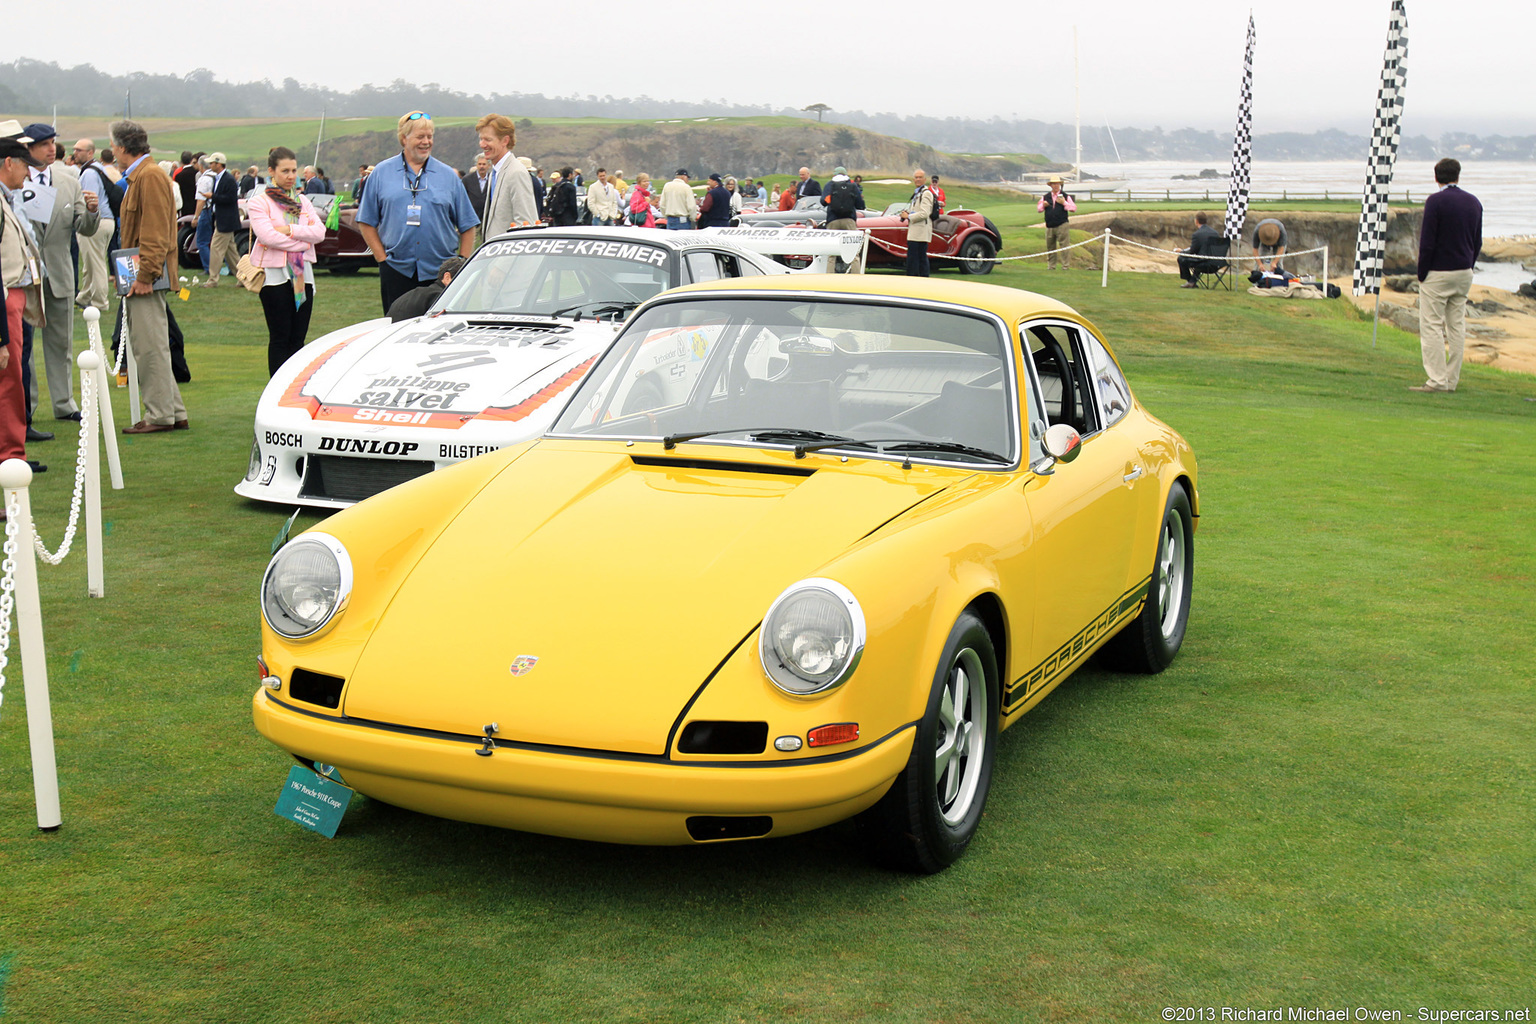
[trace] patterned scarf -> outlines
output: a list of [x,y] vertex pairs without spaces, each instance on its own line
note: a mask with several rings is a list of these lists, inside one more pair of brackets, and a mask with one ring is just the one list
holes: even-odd
[[[285,222],[291,226],[297,223],[303,211],[303,205],[296,190],[290,192],[272,184],[264,191],[268,199],[283,213]],[[295,309],[301,308],[306,300],[303,251],[285,253],[287,264],[290,270],[294,293]]]

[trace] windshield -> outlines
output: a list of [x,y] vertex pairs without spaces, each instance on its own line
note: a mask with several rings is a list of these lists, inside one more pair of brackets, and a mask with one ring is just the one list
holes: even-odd
[[1017,396],[1006,337],[1000,324],[981,315],[921,308],[874,300],[789,297],[725,298],[703,297],[652,306],[630,325],[584,379],[551,431],[565,435],[663,439],[669,445],[704,437],[723,443],[843,449],[842,454],[872,455],[888,450],[902,457],[1011,464],[1017,457]]
[[595,238],[552,237],[541,232],[535,236],[491,242],[480,249],[434,305],[436,311],[467,313],[516,313],[536,315],[623,317],[636,305],[672,286],[672,262],[668,249],[643,243]]

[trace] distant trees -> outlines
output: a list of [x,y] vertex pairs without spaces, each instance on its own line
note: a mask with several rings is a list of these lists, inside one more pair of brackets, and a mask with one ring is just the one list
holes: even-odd
[[846,150],[854,148],[857,144],[857,140],[853,132],[847,128],[839,128],[833,136],[833,142],[834,148],[841,150]]

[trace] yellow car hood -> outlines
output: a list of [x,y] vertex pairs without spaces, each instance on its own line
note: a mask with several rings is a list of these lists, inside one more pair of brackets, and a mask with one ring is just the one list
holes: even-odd
[[463,510],[412,571],[377,624],[347,686],[343,712],[352,717],[461,734],[478,734],[490,722],[506,740],[644,754],[663,754],[676,717],[715,668],[760,621],[772,599],[787,585],[816,571],[878,526],[969,473],[927,467],[904,471],[892,462],[815,456],[796,462],[791,454],[705,445],[665,452],[655,443],[630,447],[544,440],[500,474]]

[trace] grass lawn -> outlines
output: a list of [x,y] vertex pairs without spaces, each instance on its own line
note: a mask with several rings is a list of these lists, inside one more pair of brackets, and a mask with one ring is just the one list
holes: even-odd
[[[943,875],[919,880],[871,869],[849,851],[847,827],[769,842],[672,849],[623,848],[444,822],[356,798],[333,842],[272,815],[290,760],[254,733],[249,714],[258,645],[256,587],[284,513],[236,499],[266,359],[257,299],[230,286],[174,306],[189,338],[191,432],[123,439],[126,491],[105,491],[107,599],[87,601],[83,552],[41,572],[65,825],[54,835],[35,831],[20,667],[14,646],[0,713],[0,1012],[21,1021],[308,1022],[1158,1021],[1165,1006],[1399,1010],[1528,1007],[1536,952],[1536,721],[1532,511],[1536,504],[1536,380],[1469,365],[1456,395],[1419,395],[1418,339],[1383,325],[1379,345],[1347,302],[1289,302],[1179,289],[1171,276],[1048,270],[1007,263],[989,281],[1050,291],[1094,318],[1117,351],[1140,400],[1188,436],[1202,465],[1195,601],[1184,653],[1166,673],[1146,679],[1084,669],[1003,737],[987,817],[967,857]],[[53,467],[32,489],[44,540],[56,545],[67,513],[74,431],[41,418],[60,438],[34,450]],[[376,279],[321,277],[312,337],[377,312]]]

